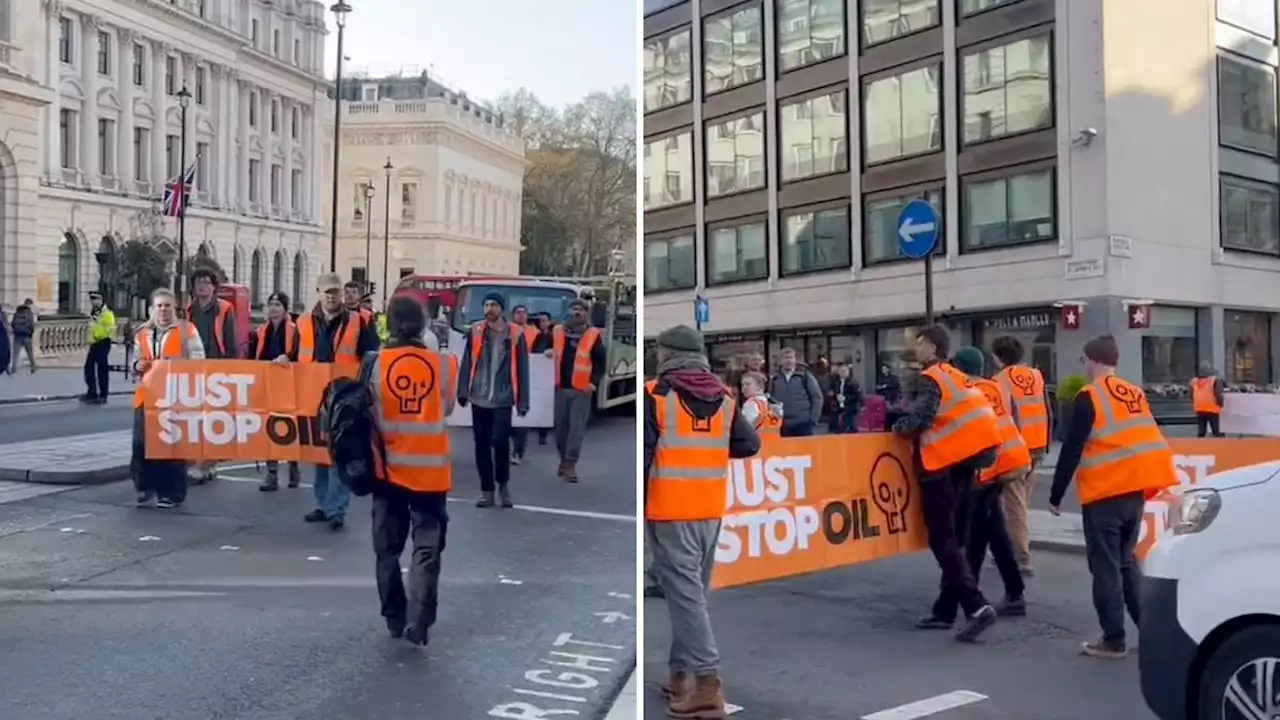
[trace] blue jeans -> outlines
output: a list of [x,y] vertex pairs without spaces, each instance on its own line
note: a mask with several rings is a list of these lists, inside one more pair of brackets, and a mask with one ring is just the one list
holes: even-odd
[[313,493],[317,506],[329,519],[344,518],[350,501],[350,490],[336,478],[331,479],[330,466],[313,466]]

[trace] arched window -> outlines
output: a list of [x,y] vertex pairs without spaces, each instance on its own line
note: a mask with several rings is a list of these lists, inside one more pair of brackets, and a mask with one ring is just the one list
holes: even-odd
[[277,250],[274,256],[273,269],[273,277],[272,292],[280,291],[284,289],[285,267],[287,261],[286,256],[283,250]]
[[66,232],[59,247],[58,256],[58,312],[62,314],[71,314],[79,311],[79,249],[77,239],[71,234]]
[[294,261],[293,274],[292,297],[294,307],[300,310],[305,307],[305,301],[303,297],[303,291],[306,267],[306,256],[299,250],[295,256]]
[[255,249],[252,256],[250,275],[250,292],[251,308],[260,310],[263,306],[262,288],[263,280],[263,269],[264,255],[261,249]]

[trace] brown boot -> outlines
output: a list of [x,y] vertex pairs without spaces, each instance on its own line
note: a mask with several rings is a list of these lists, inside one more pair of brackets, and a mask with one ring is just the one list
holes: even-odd
[[557,470],[557,477],[561,478],[565,478],[567,463],[564,459],[561,459]]
[[721,681],[717,673],[697,677],[692,691],[681,697],[673,698],[668,707],[668,716],[682,720],[721,720],[727,717],[726,713]]
[[576,473],[576,468],[577,460],[568,461],[566,460],[562,477],[568,482],[573,483],[578,483],[578,477]]
[[660,693],[664,700],[669,701],[686,696],[691,691],[692,687],[689,675],[683,671],[672,671],[668,680],[662,682],[659,686]]

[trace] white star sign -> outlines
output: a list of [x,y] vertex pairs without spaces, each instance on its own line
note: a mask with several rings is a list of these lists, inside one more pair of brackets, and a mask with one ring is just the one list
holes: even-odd
[[1141,306],[1136,306],[1132,313],[1132,321],[1134,325],[1141,326],[1145,324],[1146,320],[1146,310]]
[[1073,310],[1068,310],[1066,314],[1066,321],[1069,326],[1075,326],[1077,323],[1077,313]]

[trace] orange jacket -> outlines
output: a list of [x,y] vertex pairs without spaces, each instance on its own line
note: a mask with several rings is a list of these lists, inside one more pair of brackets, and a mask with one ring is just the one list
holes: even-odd
[[[348,311],[347,320],[340,335],[334,338],[333,356],[335,364],[359,364],[358,343],[360,331],[363,325],[358,313]],[[299,316],[296,324],[299,336],[298,355],[298,362],[315,362],[315,343],[317,331],[312,313],[306,313]]]
[[700,421],[685,408],[673,390],[662,396],[654,395],[657,380],[645,384],[644,391],[655,403],[659,433],[654,453],[645,506],[645,520],[660,522],[674,522],[719,519],[723,517],[725,508],[729,465],[729,443],[735,407],[732,394],[727,388],[720,409],[708,420]]
[[1094,422],[1075,475],[1080,504],[1084,505],[1114,497],[1140,491],[1150,494],[1177,484],[1172,450],[1153,418],[1146,396],[1140,388],[1114,375],[1108,375],[1089,384],[1080,392],[1087,392],[1094,409]]
[[[571,378],[572,389],[585,392],[590,384],[592,367],[591,352],[594,346],[600,340],[600,333],[597,328],[589,327],[583,333],[577,345],[573,360],[573,368]],[[561,376],[560,369],[566,344],[565,331],[563,325],[558,325],[553,328],[553,348],[555,389],[561,389]]]
[[996,416],[980,391],[970,386],[966,375],[947,363],[940,362],[926,368],[921,374],[937,383],[940,391],[939,405],[931,427],[920,434],[920,453],[925,472],[934,473],[956,465],[989,449],[996,448],[1002,444]]
[[1198,377],[1190,380],[1194,413],[1220,414],[1221,408],[1218,403],[1215,389],[1217,378],[1213,377]]
[[1018,429],[1029,450],[1033,452],[1046,451],[1049,445],[1049,414],[1045,399],[1045,381],[1039,369],[1022,365],[1012,365],[1001,370],[996,376],[1011,399],[1016,412]]
[[1002,444],[997,451],[996,463],[979,471],[979,483],[988,484],[1005,475],[1025,469],[1030,471],[1031,459],[1030,452],[1009,411],[1010,397],[1000,384],[992,380],[980,379],[972,379],[973,386],[982,392],[996,416]]
[[448,492],[451,488],[449,437],[445,421],[446,411],[456,378],[455,366],[440,352],[418,347],[409,346],[379,349],[370,374],[376,423],[382,437],[384,454],[380,458],[383,475],[390,483],[417,492]]

